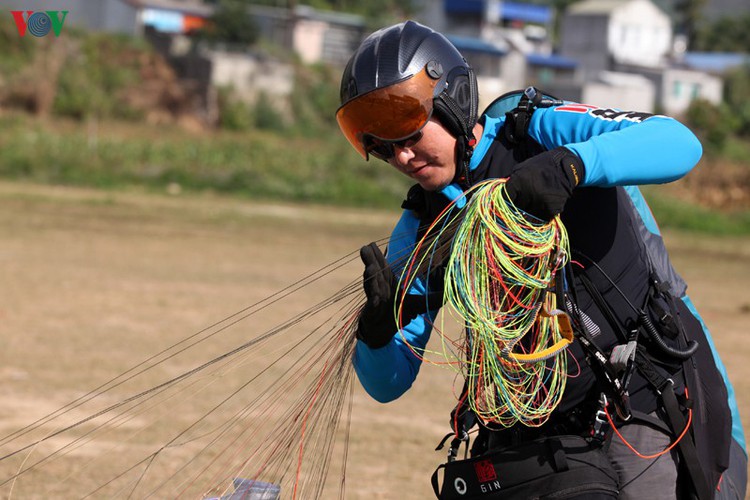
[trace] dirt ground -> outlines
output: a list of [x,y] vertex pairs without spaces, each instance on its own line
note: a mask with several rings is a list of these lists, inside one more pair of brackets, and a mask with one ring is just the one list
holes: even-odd
[[[206,349],[206,356],[240,343],[250,328],[263,328],[282,315],[324,298],[362,275],[355,253],[361,244],[387,236],[397,213],[259,204],[208,196],[187,197],[136,193],[108,193],[86,190],[0,183],[0,426],[0,437],[14,432],[121,373],[158,351],[237,312],[345,255],[352,255],[352,262],[304,290],[282,311],[262,315],[250,325],[231,331]],[[373,401],[355,384],[345,498],[420,499],[432,496],[428,478],[445,453],[433,450],[446,431],[452,399],[453,373],[439,368],[424,367],[414,388],[397,402],[383,406]],[[691,297],[708,324],[724,360],[744,415],[750,415],[750,341],[744,338],[750,318],[750,239],[701,237],[669,233],[665,237],[676,267],[687,280]],[[99,482],[97,467],[116,455],[91,447],[89,466],[79,470],[62,460],[43,464],[34,475],[0,486],[0,498],[80,498],[80,484]],[[199,358],[164,365],[143,382],[148,386],[167,376],[181,373]],[[0,482],[25,466],[16,459],[0,461]],[[32,449],[26,465],[44,455],[44,446]],[[173,416],[175,422],[200,410],[188,409]],[[123,395],[115,390],[106,396],[108,405]],[[123,427],[134,429],[140,424],[136,418]],[[15,449],[0,442],[2,455]],[[150,434],[148,440],[159,441],[159,434]]]

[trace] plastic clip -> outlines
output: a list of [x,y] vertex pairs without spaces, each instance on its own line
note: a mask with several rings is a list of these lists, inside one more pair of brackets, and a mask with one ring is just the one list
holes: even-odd
[[602,393],[600,401],[601,406],[596,412],[594,418],[592,430],[592,439],[602,442],[605,440],[607,432],[609,429],[608,421],[605,409],[608,404],[607,396]]

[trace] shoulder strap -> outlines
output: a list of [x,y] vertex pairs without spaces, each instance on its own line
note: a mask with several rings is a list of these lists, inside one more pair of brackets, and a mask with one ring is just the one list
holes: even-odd
[[540,107],[544,108],[563,104],[562,100],[546,95],[531,85],[525,89],[521,95],[518,104],[516,108],[505,113],[506,119],[505,133],[507,140],[513,144],[517,144],[523,141],[526,137],[528,127],[534,110]]

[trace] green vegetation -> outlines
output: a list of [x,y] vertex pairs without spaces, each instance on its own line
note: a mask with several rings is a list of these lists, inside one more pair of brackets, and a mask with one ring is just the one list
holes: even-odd
[[[685,121],[701,138],[709,154],[721,156],[727,153],[727,146],[733,137],[735,145],[738,140],[750,141],[750,103],[747,98],[750,91],[750,63],[728,71],[725,78],[724,101],[718,105],[699,99],[692,102],[686,114]],[[748,155],[741,161],[747,162]]]
[[76,52],[77,57],[68,57],[60,71],[53,109],[56,114],[82,119],[92,116],[128,119],[138,119],[142,114],[122,97],[121,91],[134,84],[139,79],[140,55],[150,52],[143,41],[130,37],[99,34],[88,34],[77,39],[81,43]]
[[[249,133],[222,131],[201,134],[189,133],[175,127],[158,127],[118,122],[104,122],[82,126],[69,120],[41,121],[25,115],[9,115],[0,119],[4,133],[0,139],[0,177],[48,184],[87,186],[105,189],[143,188],[156,192],[179,192],[184,193],[209,191],[258,200],[277,200],[397,209],[410,183],[393,169],[378,161],[364,162],[338,134],[330,134],[326,137],[281,136],[274,133],[257,131]],[[648,186],[644,192],[662,228],[675,228],[713,234],[750,234],[750,213],[726,214],[694,206],[677,199],[665,197],[658,186]]]
[[255,22],[247,13],[247,2],[240,0],[218,0],[215,12],[206,28],[197,32],[198,38],[210,43],[218,43],[227,44],[234,47],[245,49],[258,41],[259,35],[259,29]]
[[714,235],[750,235],[750,212],[724,213],[697,206],[675,198],[664,196],[659,190],[659,186],[647,186],[642,190],[659,225],[663,229],[670,228]]
[[[166,116],[181,104],[178,85],[164,64],[142,40],[71,31],[53,47],[62,64],[45,83],[45,94],[27,77],[44,64],[51,47],[20,40],[10,22],[0,26],[0,104],[6,110],[0,116],[0,174],[2,178],[50,184],[89,186],[106,189],[135,188],[174,193],[209,191],[256,199],[397,208],[411,182],[377,159],[365,164],[339,133],[334,114],[338,104],[339,71],[322,65],[306,66],[296,62],[294,91],[286,109],[277,107],[262,95],[254,106],[239,102],[229,88],[219,90],[219,129],[195,132],[174,125],[149,125],[142,118],[155,110]],[[688,124],[702,136],[710,161],[726,161],[745,168],[750,157],[750,109],[745,101],[750,84],[750,67],[732,72],[727,80],[727,102],[720,107],[697,101],[687,115]],[[727,215],[689,205],[647,188],[645,192],[662,227],[673,227],[713,233],[750,233],[750,214]],[[27,111],[34,111],[44,118],[33,118]]]
[[698,22],[699,27],[691,45],[691,50],[702,51],[731,52],[746,52],[750,46],[750,14],[741,14],[736,16],[728,16],[722,17],[713,21],[706,21]]
[[0,58],[0,75],[5,75],[17,73],[26,66],[33,57],[36,51],[36,44],[23,44],[18,41],[19,37],[13,22],[4,22],[0,24],[0,54],[3,54]]
[[[397,207],[408,189],[408,181],[378,160],[365,164],[338,132],[334,115],[338,102],[337,72],[323,66],[297,66],[294,96],[287,113],[283,113],[262,95],[253,106],[238,102],[229,88],[219,90],[220,131],[189,132],[176,126],[148,125],[138,118],[155,106],[171,105],[171,101],[158,101],[159,94],[172,89],[162,83],[167,76],[152,50],[140,40],[70,31],[66,46],[56,46],[63,63],[52,91],[51,116],[37,119],[23,112],[38,106],[27,106],[25,100],[39,98],[32,93],[20,101],[10,89],[18,68],[34,64],[33,54],[44,52],[11,33],[0,32],[8,43],[0,49],[0,104],[11,110],[0,117],[3,133],[0,137],[0,177],[53,184],[90,186],[109,189],[138,186],[161,191],[179,186],[179,192],[207,190],[261,199],[272,199],[366,206]],[[147,83],[153,86],[144,89],[144,74],[156,74]]]
[[708,0],[676,0],[673,5],[675,17],[675,28],[676,32],[686,35],[688,39],[688,46],[694,49],[697,33],[701,24],[702,16],[702,12]]
[[257,199],[275,199],[361,206],[395,207],[405,195],[409,183],[393,169],[378,161],[364,162],[338,134],[311,138],[281,135],[267,132],[240,133],[225,131],[197,134],[170,127],[108,122],[90,122],[82,127],[74,122],[58,120],[44,122],[24,115],[7,115],[0,120],[3,133],[0,139],[0,178],[53,184],[90,186],[109,189],[140,186],[163,192],[178,186],[182,192],[209,190]]

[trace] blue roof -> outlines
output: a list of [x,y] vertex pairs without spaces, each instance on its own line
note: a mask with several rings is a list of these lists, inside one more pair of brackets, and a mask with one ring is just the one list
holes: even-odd
[[548,6],[509,2],[499,2],[498,4],[501,19],[508,20],[515,20],[542,24],[546,24],[550,22],[552,18],[552,9]]
[[477,14],[482,15],[484,12],[485,0],[444,0],[443,4],[445,13],[466,14]]
[[527,63],[531,65],[542,66],[564,69],[573,69],[577,67],[578,63],[572,59],[558,55],[550,54],[528,54],[526,57]]
[[462,53],[467,52],[482,53],[500,56],[506,55],[507,51],[501,49],[481,39],[469,37],[452,35],[446,35],[450,42]]
[[[523,3],[501,1],[496,4],[500,18],[506,20],[515,20],[543,24],[548,24],[552,19],[552,8],[548,6]],[[443,0],[444,12],[450,14],[478,15],[483,17],[487,3],[486,0]]]
[[745,64],[750,64],[750,54],[744,53],[703,52],[686,52],[683,59],[685,65],[693,69],[709,72],[723,72],[735,67]]

